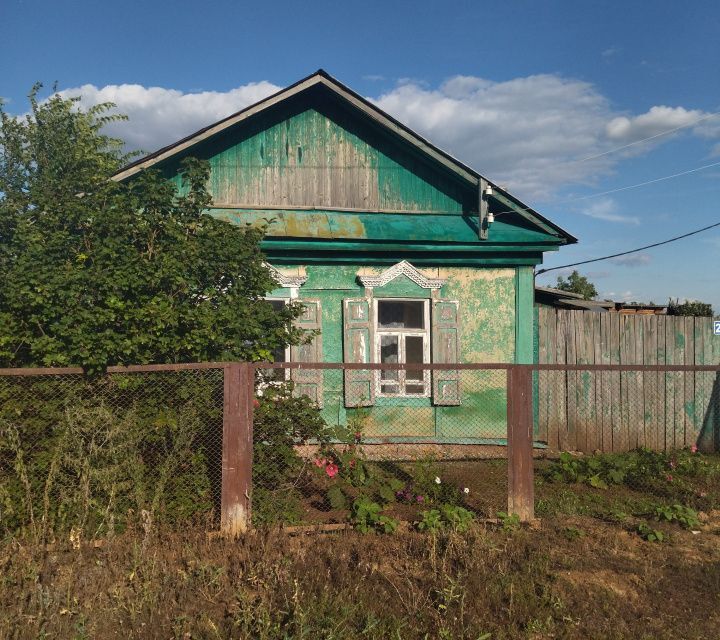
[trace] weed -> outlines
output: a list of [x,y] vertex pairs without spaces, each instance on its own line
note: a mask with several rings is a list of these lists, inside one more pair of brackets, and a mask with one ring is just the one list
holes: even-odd
[[636,530],[639,536],[643,539],[650,542],[663,542],[666,538],[665,534],[661,531],[653,528],[646,522],[642,522],[637,525]]
[[395,532],[398,526],[398,521],[388,516],[382,514],[382,506],[365,496],[361,496],[354,501],[352,508],[351,521],[356,529],[362,533],[377,532],[387,533],[387,534]]
[[693,529],[700,526],[700,521],[697,512],[691,508],[678,504],[657,507],[654,511],[655,518],[659,521],[672,522],[676,522],[686,529]]
[[502,511],[497,512],[497,517],[501,526],[503,531],[510,532],[517,531],[520,527],[520,519],[517,513],[509,514]]
[[432,509],[421,512],[420,516],[420,520],[417,524],[417,528],[421,531],[434,532],[438,531],[443,527],[443,523],[440,511],[437,509]]
[[566,539],[570,541],[579,539],[586,536],[586,532],[583,530],[572,526],[568,526],[563,530],[563,534]]

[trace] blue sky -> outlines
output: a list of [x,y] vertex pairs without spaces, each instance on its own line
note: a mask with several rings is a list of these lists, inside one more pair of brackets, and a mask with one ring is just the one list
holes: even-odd
[[[132,145],[150,151],[243,107],[321,67],[530,204],[580,238],[580,243],[546,259],[547,268],[653,243],[720,220],[720,165],[637,188],[615,190],[720,162],[720,104],[720,4],[715,1],[597,2],[312,2],[134,2],[3,0],[0,33],[0,93],[12,114],[25,112],[27,91],[36,80],[83,98],[86,104],[111,99],[132,119],[115,131]],[[666,302],[669,296],[709,301],[720,312],[720,227],[702,234],[621,260],[600,262],[579,269],[594,281],[603,298]],[[539,277],[538,283],[554,282],[556,272]]]

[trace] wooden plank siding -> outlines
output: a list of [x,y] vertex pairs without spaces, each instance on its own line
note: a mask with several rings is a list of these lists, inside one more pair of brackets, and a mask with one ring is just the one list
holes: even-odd
[[308,103],[292,105],[261,116],[253,128],[232,132],[220,142],[208,143],[202,154],[210,159],[211,173],[209,188],[215,206],[250,208],[277,207],[312,207],[322,209],[384,210],[416,212],[462,213],[477,209],[476,193],[455,176],[435,169],[427,160],[371,126],[360,121],[344,108],[328,103],[321,110]]
[[[539,433],[551,450],[622,452],[638,447],[665,450],[692,446],[698,442],[709,415],[716,423],[718,410],[712,413],[713,389],[718,386],[718,374],[711,372],[606,371],[602,372],[564,371],[544,371],[539,374],[537,390]],[[543,306],[538,309],[538,360],[539,364],[720,365],[720,337],[713,336],[711,318],[650,315],[638,316],[555,309]],[[714,422],[711,428],[720,429]]]

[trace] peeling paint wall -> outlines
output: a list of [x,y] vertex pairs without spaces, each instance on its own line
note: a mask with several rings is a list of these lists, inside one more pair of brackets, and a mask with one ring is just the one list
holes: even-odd
[[[373,438],[390,438],[411,441],[434,440],[460,442],[501,439],[506,436],[506,380],[504,371],[461,371],[462,400],[459,406],[434,406],[430,398],[377,398],[374,405],[360,411],[366,422],[366,435]],[[429,278],[440,278],[448,280],[438,293],[439,298],[458,300],[460,304],[460,361],[482,363],[513,362],[515,358],[516,326],[516,292],[517,274],[515,268],[423,268],[422,273]],[[356,265],[334,265],[309,265],[303,268],[308,279],[299,291],[300,298],[321,300],[322,310],[322,341],[323,359],[327,362],[343,362],[343,299],[365,297],[367,290],[358,282],[358,275],[378,275],[384,268]],[[346,424],[349,417],[358,412],[344,407],[342,376],[339,371],[327,371],[324,376],[324,400],[323,415],[329,424]],[[373,290],[374,298],[393,297],[430,299],[431,293],[402,274],[384,286]],[[285,273],[297,273],[297,267],[278,267]],[[527,321],[533,324],[531,314]]]
[[261,115],[252,129],[242,128],[194,151],[197,156],[207,158],[211,166],[210,191],[216,206],[229,205],[294,207],[379,209],[420,212],[460,212],[472,210],[478,196],[469,186],[429,165],[428,161],[337,105],[327,103],[320,108],[309,104],[289,105],[283,110]]

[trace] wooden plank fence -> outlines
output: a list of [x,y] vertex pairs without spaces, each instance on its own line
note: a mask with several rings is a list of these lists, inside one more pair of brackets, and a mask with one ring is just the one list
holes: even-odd
[[[704,449],[720,449],[720,374],[710,371],[540,371],[536,385],[536,436],[554,450],[620,452],[643,446],[657,451],[698,445]],[[537,326],[538,363],[542,364],[595,365],[720,365],[720,336],[713,335],[713,319],[676,316],[646,315],[630,315],[538,307]]]

